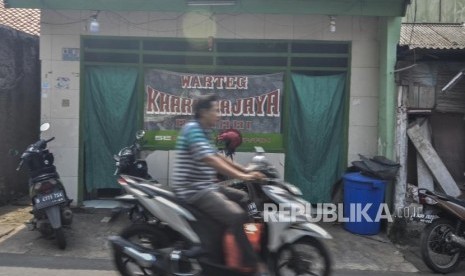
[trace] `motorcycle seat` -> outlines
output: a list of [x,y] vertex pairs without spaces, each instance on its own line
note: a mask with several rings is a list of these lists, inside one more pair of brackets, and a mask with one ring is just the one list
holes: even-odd
[[151,182],[151,181],[140,178],[134,177],[131,178],[136,178],[140,184],[148,184],[146,185],[137,185],[138,188],[145,193],[153,197],[158,196],[159,196],[163,197],[180,205],[191,211],[191,206],[189,206],[184,202],[177,197],[171,189],[170,187],[162,184],[156,183]]
[[443,200],[449,201],[456,204],[461,205],[459,206],[465,207],[465,201],[463,200],[458,199],[454,197],[450,196],[446,194],[438,193],[434,193],[437,197]]
[[33,178],[32,181],[34,183],[36,183],[50,179],[58,179],[59,177],[58,173],[54,172],[55,173],[50,173],[42,174],[38,176]]
[[184,201],[179,199],[170,188],[170,187],[163,185],[152,185],[148,188],[154,191],[154,196],[161,196],[167,199],[176,203],[190,212],[197,218],[201,216],[202,212],[196,208],[192,205],[187,203]]
[[172,190],[167,186],[162,184],[156,183],[153,182],[148,180],[145,180],[141,183],[145,184],[149,184],[144,187],[146,187],[153,191],[156,194],[152,194],[154,195],[161,196],[173,201],[177,201],[177,198]]
[[465,201],[454,198],[450,198],[449,201],[450,201],[461,206],[465,208]]

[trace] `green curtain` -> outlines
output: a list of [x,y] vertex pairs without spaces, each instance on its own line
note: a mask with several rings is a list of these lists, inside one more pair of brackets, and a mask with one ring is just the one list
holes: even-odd
[[85,184],[88,192],[98,189],[107,188],[120,188],[116,181],[116,176],[113,175],[115,170],[115,162],[112,157],[123,147],[130,145],[133,141],[136,130],[138,109],[137,108],[137,95],[136,90],[138,73],[136,68],[114,67],[100,67],[86,67],[85,90],[85,139],[84,141],[85,153],[84,161],[85,165]]
[[304,194],[304,198],[313,204],[330,202],[332,185],[341,177],[345,168],[345,144],[346,146],[344,119],[345,111],[345,97],[344,93],[346,76],[342,74],[327,76],[309,76],[293,74],[292,79],[293,87],[290,99],[291,110],[290,115],[290,123],[288,141],[288,148],[286,156],[286,180],[300,187]]

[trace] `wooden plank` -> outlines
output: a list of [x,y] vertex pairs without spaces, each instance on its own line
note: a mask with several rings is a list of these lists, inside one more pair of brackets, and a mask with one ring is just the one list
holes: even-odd
[[396,184],[394,190],[394,206],[395,210],[402,209],[405,205],[406,194],[407,188],[407,154],[408,150],[407,131],[407,127],[408,117],[405,97],[408,87],[406,86],[398,86],[398,103],[396,123],[396,157],[397,161],[400,165],[398,173],[396,177]]
[[435,87],[433,86],[419,86],[418,89],[418,94],[419,100],[418,104],[419,104],[418,108],[427,108],[431,109],[434,108],[435,104],[435,96],[436,98],[435,91]]
[[431,109],[434,108],[436,95],[434,86],[430,86],[422,85],[418,83],[414,83],[409,87],[408,98],[408,103],[409,103],[408,107],[413,108]]
[[[433,177],[430,171],[425,162],[419,153],[417,151],[417,165],[418,187],[421,188],[425,188],[429,190],[434,191],[434,182]],[[427,120],[420,124],[420,130],[424,139],[430,143],[431,143],[431,136],[429,120]],[[418,122],[423,119],[417,119],[417,123]]]
[[451,196],[457,197],[462,193],[437,153],[432,146],[431,143],[424,139],[421,131],[419,126],[416,124],[407,130],[407,133],[417,150],[434,176],[439,185],[442,187],[445,193]]

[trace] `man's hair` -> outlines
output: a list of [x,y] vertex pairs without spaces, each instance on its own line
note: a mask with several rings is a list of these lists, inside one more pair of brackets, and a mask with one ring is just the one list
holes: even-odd
[[195,119],[199,119],[201,115],[201,113],[212,108],[214,102],[218,101],[218,97],[214,94],[210,94],[208,95],[204,95],[199,97],[196,101],[193,108],[194,112]]

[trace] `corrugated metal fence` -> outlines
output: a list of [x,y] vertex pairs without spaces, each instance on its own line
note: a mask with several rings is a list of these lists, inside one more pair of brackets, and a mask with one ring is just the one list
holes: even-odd
[[28,190],[26,171],[20,172],[15,171],[20,156],[11,154],[16,151],[20,154],[28,144],[32,143],[38,138],[40,117],[40,74],[39,51],[39,38],[4,26],[0,24],[0,69],[0,206],[26,194]]

